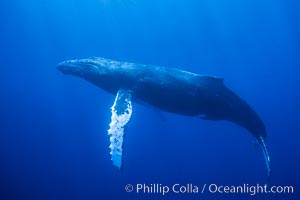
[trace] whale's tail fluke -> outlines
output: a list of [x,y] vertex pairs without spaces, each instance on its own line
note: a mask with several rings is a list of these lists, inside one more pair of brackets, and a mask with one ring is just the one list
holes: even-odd
[[259,137],[257,138],[259,139],[257,139],[262,149],[264,156],[267,169],[268,173],[267,176],[267,180],[266,184],[268,184],[270,181],[271,169],[270,162],[270,158],[265,142],[264,138],[261,136]]

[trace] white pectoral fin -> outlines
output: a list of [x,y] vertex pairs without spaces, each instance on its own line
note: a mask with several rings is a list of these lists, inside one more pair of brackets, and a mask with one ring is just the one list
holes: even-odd
[[108,135],[110,135],[110,147],[109,145],[111,157],[113,164],[119,168],[121,168],[122,164],[123,143],[123,139],[126,127],[126,126],[130,120],[132,113],[131,93],[129,91],[123,90],[119,90],[117,94],[113,105],[111,108],[111,122],[109,125]]

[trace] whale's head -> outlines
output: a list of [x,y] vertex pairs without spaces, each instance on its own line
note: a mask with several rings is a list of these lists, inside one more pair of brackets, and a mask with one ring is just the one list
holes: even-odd
[[57,69],[63,73],[65,74],[69,74],[83,77],[93,75],[98,75],[100,76],[109,73],[110,67],[110,65],[106,59],[98,58],[89,58],[85,59],[79,59],[63,61],[64,62],[59,63]]
[[117,69],[119,65],[119,62],[113,61],[106,59],[98,57],[94,57],[92,58],[80,59],[70,60],[64,61],[58,64],[57,69],[63,73],[80,77],[102,88],[103,89],[110,91],[114,91],[116,87],[118,87],[116,79],[117,77]]

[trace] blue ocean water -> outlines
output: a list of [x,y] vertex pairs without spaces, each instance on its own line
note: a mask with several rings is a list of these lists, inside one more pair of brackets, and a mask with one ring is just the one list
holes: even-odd
[[[52,0],[12,0],[0,2],[0,86],[1,90],[0,107],[0,199],[177,199],[299,199],[299,114],[300,30],[299,1],[268,0],[264,1],[186,0],[147,1],[143,0]],[[294,194],[213,194],[208,191],[201,194],[202,185],[211,184],[232,186],[264,184],[267,172],[260,147],[253,144],[254,139],[246,130],[229,122],[208,121],[166,113],[136,104],[133,105],[133,114],[124,143],[124,167],[122,171],[113,166],[109,154],[109,139],[107,131],[110,120],[110,108],[115,100],[113,96],[79,78],[63,75],[56,68],[58,62],[70,59],[91,57],[99,56],[116,60],[181,68],[192,72],[223,77],[227,85],[249,103],[264,121],[268,136],[266,142],[271,156],[272,172],[270,186],[294,186]],[[167,194],[125,192],[126,184],[138,184],[171,186],[177,183],[183,185],[192,184],[199,187],[199,193]]]

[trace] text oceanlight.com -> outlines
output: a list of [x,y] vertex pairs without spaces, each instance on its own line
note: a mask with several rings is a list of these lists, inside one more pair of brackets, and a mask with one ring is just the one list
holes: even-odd
[[144,194],[155,194],[166,195],[170,193],[177,194],[202,194],[206,193],[217,194],[248,194],[252,196],[258,194],[294,194],[294,186],[274,186],[262,185],[258,184],[254,185],[245,184],[239,185],[229,185],[207,184],[197,185],[192,183],[182,184],[176,183],[172,185],[169,185],[157,183],[150,184],[142,183],[140,184],[127,184],[125,187],[125,191],[129,193]]

